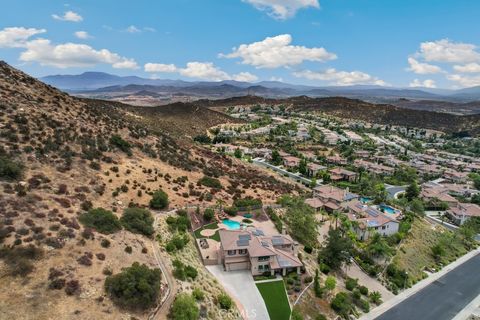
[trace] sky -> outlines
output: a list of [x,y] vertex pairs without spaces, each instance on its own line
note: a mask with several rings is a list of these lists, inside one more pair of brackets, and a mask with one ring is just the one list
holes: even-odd
[[456,89],[480,85],[480,1],[474,0],[159,0],[155,1],[137,0],[86,0],[78,1],[0,0],[0,59],[36,77],[57,74],[77,74],[87,71],[100,71],[120,75],[135,75],[148,78],[219,81],[230,80],[254,82],[275,80],[291,83],[321,86],[372,85],[403,87],[419,87]]

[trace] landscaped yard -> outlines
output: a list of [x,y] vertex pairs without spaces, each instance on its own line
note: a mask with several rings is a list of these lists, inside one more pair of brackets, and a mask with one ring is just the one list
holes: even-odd
[[291,311],[290,307],[286,293],[283,280],[270,282],[256,283],[256,284],[263,298],[269,314],[270,319],[281,320],[289,320]]
[[219,235],[218,230],[212,235],[213,236],[207,237],[202,235],[201,232],[206,229],[214,229],[212,230],[218,229],[218,224],[216,222],[205,225],[194,231],[194,235],[196,239],[208,238],[220,242],[220,238]]

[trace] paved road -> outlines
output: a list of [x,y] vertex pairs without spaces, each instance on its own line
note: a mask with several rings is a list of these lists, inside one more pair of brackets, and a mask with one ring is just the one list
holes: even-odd
[[477,255],[446,274],[420,291],[384,313],[376,319],[381,320],[400,320],[411,319],[434,320],[451,320],[465,307],[480,294],[480,255]]
[[404,192],[406,190],[406,186],[396,186],[386,185],[386,190],[388,193],[388,198],[390,199],[394,199],[396,194],[400,192]]

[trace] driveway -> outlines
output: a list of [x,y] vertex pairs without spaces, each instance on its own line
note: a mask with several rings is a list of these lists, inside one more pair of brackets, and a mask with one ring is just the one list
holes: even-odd
[[388,198],[391,199],[395,199],[397,198],[399,193],[405,192],[406,188],[406,186],[399,186],[385,185],[386,190],[388,193]]
[[218,265],[213,266],[205,266],[216,278],[222,285],[226,291],[239,305],[240,310],[246,319],[265,320],[269,320],[268,312],[262,297],[256,286],[252,276],[249,270],[230,271],[228,272],[224,271],[222,266]]

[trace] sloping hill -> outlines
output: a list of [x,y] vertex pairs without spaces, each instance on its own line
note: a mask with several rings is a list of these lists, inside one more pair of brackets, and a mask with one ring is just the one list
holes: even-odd
[[[128,206],[147,207],[153,191],[162,189],[169,195],[170,208],[183,207],[188,203],[213,205],[217,199],[232,203],[232,198],[250,195],[273,199],[281,193],[293,192],[292,186],[282,183],[250,166],[175,139],[161,130],[153,131],[143,124],[141,115],[105,103],[88,101],[74,98],[36,80],[0,61],[0,279],[0,319],[147,319],[151,311],[126,310],[118,307],[104,291],[104,281],[107,274],[116,273],[135,262],[145,263],[150,267],[157,267],[158,263],[152,251],[160,243],[155,239],[123,230],[108,234],[102,234],[81,224],[78,217],[91,208],[105,208],[119,218]],[[210,284],[206,290],[205,304],[214,318],[219,319],[220,313],[214,299],[221,289],[208,272],[199,268],[198,282]],[[204,175],[217,177],[223,186],[219,191],[196,184]],[[161,252],[161,257],[171,266],[170,255]],[[162,282],[162,293],[166,286]]]
[[223,110],[230,106],[243,105],[245,106],[259,104],[283,105],[289,109],[299,111],[321,112],[338,117],[349,119],[355,119],[374,123],[396,125],[421,128],[433,129],[443,131],[450,133],[455,132],[468,132],[471,134],[476,134],[480,133],[480,115],[455,115],[431,111],[407,109],[387,104],[374,104],[356,99],[350,99],[341,97],[319,98],[310,98],[306,96],[302,96],[285,99],[270,99],[254,96],[245,96],[219,100],[199,100],[196,104],[219,110]]

